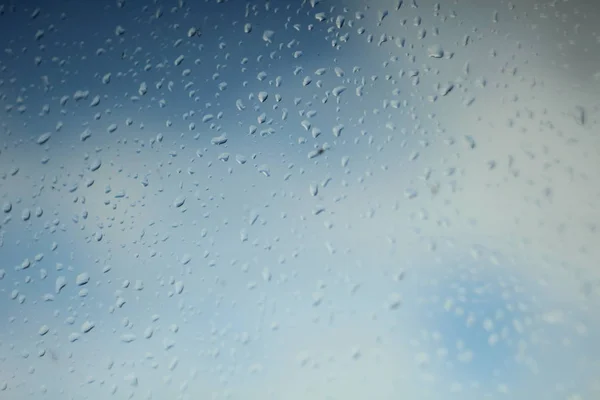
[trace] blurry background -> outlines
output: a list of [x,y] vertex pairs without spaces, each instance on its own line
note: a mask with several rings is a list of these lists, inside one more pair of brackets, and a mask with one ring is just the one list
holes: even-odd
[[596,26],[600,9],[593,1],[516,2],[473,0],[435,3],[429,0],[325,1],[272,1],[0,0],[0,175],[0,399],[8,399],[416,399],[596,399],[600,397],[599,299],[600,149],[600,35]]

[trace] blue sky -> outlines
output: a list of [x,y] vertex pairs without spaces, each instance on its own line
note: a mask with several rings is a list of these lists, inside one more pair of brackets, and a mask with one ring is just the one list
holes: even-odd
[[[124,2],[21,2],[0,16],[1,42],[0,193],[4,219],[0,222],[0,398],[19,399],[181,398],[361,399],[366,397],[436,399],[592,399],[598,395],[599,355],[592,340],[598,335],[597,248],[599,153],[595,67],[589,60],[597,36],[586,20],[597,11],[582,3],[565,10],[561,4],[538,11],[529,3],[486,8],[465,2],[437,7],[431,2],[395,4],[327,1],[319,3],[151,2],[128,0]],[[551,16],[556,8],[565,14],[561,21]]]

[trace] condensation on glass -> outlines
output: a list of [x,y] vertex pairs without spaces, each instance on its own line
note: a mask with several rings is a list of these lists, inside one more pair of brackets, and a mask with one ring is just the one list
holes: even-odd
[[385,0],[234,1],[148,0],[72,1],[0,0],[0,399],[268,399],[287,400],[430,399],[524,399],[591,400],[600,398],[599,230],[600,218],[600,32],[597,28],[600,8],[591,1]]

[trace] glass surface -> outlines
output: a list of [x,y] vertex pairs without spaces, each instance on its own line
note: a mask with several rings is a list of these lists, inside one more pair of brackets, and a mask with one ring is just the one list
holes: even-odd
[[390,0],[229,1],[155,0],[0,0],[0,399],[212,399],[335,400],[385,399],[466,400],[497,399],[595,400],[600,398],[600,233],[600,4],[594,1]]

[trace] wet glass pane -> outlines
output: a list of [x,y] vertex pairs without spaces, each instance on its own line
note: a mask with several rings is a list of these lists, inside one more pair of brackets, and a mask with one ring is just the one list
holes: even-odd
[[233,399],[313,400],[406,399],[445,400],[518,399],[592,400],[600,398],[600,234],[600,29],[600,7],[594,1],[388,0],[229,1],[223,0],[0,0],[0,399]]

